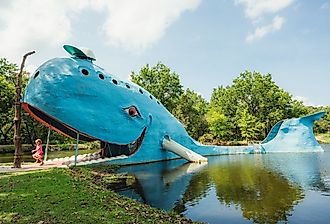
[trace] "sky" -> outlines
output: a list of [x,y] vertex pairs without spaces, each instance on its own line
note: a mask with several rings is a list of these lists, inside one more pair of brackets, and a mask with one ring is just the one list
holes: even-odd
[[264,74],[270,73],[278,86],[287,91],[296,99],[313,106],[330,105],[330,0],[156,0],[28,0],[0,0],[0,58],[6,58],[11,62],[20,64],[23,55],[33,49],[37,52],[26,60],[26,69],[32,73],[44,62],[52,58],[70,56],[61,48],[65,43],[80,47],[87,47],[95,53],[97,64],[118,77],[127,80],[132,71],[137,72],[147,64],[153,66],[161,62],[178,74],[184,88],[189,88],[200,94],[206,99],[210,99],[213,89],[221,85],[226,86],[232,84],[233,79],[246,70],[260,72]]

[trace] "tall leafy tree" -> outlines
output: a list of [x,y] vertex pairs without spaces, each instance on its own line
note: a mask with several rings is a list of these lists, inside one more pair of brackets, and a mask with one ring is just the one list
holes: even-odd
[[12,83],[14,86],[15,84],[16,78],[15,74],[18,72],[18,68],[16,64],[11,63],[5,58],[0,58],[0,76],[4,78],[5,78],[6,81]]
[[200,95],[189,89],[187,89],[179,98],[178,103],[173,110],[173,115],[181,121],[184,125],[190,136],[196,139],[208,132],[208,125],[206,120],[205,115],[207,111],[207,103],[205,99]]
[[211,134],[221,140],[236,140],[240,139],[240,131],[237,125],[237,117],[236,119],[237,108],[235,95],[232,88],[229,86],[226,87],[220,86],[214,89],[211,98],[210,104],[209,111],[206,116],[208,121]]
[[[293,100],[291,95],[275,84],[270,74],[264,75],[258,72],[246,71],[242,73],[234,80],[232,85],[226,87],[220,86],[213,91],[210,103],[211,107],[220,107],[224,115],[228,118],[228,122],[232,124],[231,129],[232,139],[238,139],[254,138],[263,139],[267,134],[275,123],[285,118],[301,116],[307,112],[305,107],[300,102]],[[247,129],[243,131],[243,126],[246,126],[243,121],[248,121],[245,119],[252,120],[249,122],[256,123],[257,127],[262,130],[253,136],[247,133]],[[246,116],[244,119],[240,116]],[[244,131],[244,137],[241,135]],[[209,128],[212,129],[212,124]]]
[[222,112],[220,107],[211,107],[207,114],[206,115],[206,119],[209,125],[209,128],[212,135],[219,140],[230,140],[232,133],[232,129],[230,121],[230,119]]
[[12,144],[13,130],[12,132],[14,114],[14,110],[15,84],[15,75],[18,69],[16,65],[8,62],[5,58],[0,58],[0,90],[1,88],[0,95],[0,128],[1,126],[0,133],[0,144]]
[[283,118],[287,118],[288,112],[288,108],[290,108],[292,99],[289,93],[285,91],[275,84],[270,74],[263,75],[258,72],[253,72],[245,71],[239,75],[239,77],[234,80],[232,88],[233,88],[234,96],[236,99],[236,105],[238,106],[238,110],[244,109],[243,105],[247,105],[248,112],[252,115],[256,117],[259,122],[262,123],[265,128],[263,138],[275,123]]
[[148,64],[141,69],[139,73],[131,72],[131,80],[137,84],[141,86],[147,90],[152,94],[153,94],[171,113],[176,106],[183,91],[183,87],[180,83],[179,77],[177,73],[173,72],[165,65],[159,62],[154,66],[152,67]]
[[240,129],[242,138],[246,140],[248,142],[251,140],[255,139],[259,136],[258,135],[262,129],[262,124],[259,122],[258,122],[256,117],[250,114],[247,108],[244,108],[244,109],[240,111],[240,113],[238,121],[238,126]]
[[330,106],[324,106],[320,107],[308,107],[309,113],[314,113],[322,111],[326,112],[325,113],[325,114],[320,120],[316,121],[314,129],[315,134],[316,133],[321,133],[319,134],[325,133],[329,133],[330,135]]

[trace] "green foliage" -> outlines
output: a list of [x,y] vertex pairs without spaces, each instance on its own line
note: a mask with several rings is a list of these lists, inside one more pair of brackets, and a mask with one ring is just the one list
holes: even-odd
[[299,117],[304,116],[310,114],[310,110],[303,104],[303,102],[295,100],[292,100],[291,105],[292,106],[288,108],[288,117]]
[[238,122],[238,127],[240,128],[241,134],[241,135],[247,142],[253,139],[256,139],[258,135],[262,129],[262,125],[261,123],[257,121],[257,118],[249,113],[247,108],[245,108],[241,111],[240,112],[239,110],[240,114]]
[[0,90],[1,88],[0,95],[0,125],[1,129],[0,130],[0,144],[9,144],[13,142],[12,139],[13,133],[12,129],[13,125],[14,113],[15,88],[15,75],[17,71],[17,65],[9,63],[6,59],[2,58],[0,60]]
[[321,107],[310,107],[308,108],[310,114],[321,111],[327,112],[326,113],[320,120],[315,122],[315,126],[314,131],[316,133],[324,134],[322,133],[330,133],[330,106],[324,107],[325,106]]
[[18,72],[18,68],[16,64],[10,63],[7,59],[3,58],[0,58],[0,76],[6,79],[6,81],[12,83],[14,86],[15,84],[16,78],[15,74]]
[[[221,86],[214,90],[210,102],[211,108],[221,108],[221,111],[231,125],[229,128],[232,135],[231,139],[241,140],[242,139],[248,140],[253,139],[261,139],[265,138],[267,134],[275,123],[285,118],[298,117],[308,112],[301,102],[293,100],[291,95],[275,84],[270,74],[263,75],[258,72],[252,72],[246,71],[242,73],[234,80],[232,85],[225,87]],[[210,123],[210,130],[215,130],[214,123]],[[221,135],[224,137],[227,135]]]
[[206,115],[206,119],[209,125],[209,127],[211,134],[215,137],[220,139],[227,140],[230,138],[231,132],[231,125],[230,121],[223,112],[222,112],[220,107],[212,106]]
[[205,115],[207,111],[207,104],[206,100],[201,97],[200,95],[189,89],[187,89],[179,98],[178,102],[172,113],[177,118],[182,122],[190,136],[196,139],[208,132],[208,125],[206,121]]
[[171,72],[169,68],[165,65],[159,62],[153,67],[149,67],[149,63],[140,70],[139,75],[132,71],[131,77],[132,81],[141,86],[147,90],[153,95],[154,95],[171,113],[176,106],[180,97],[183,92],[182,84],[181,86],[180,82],[179,77],[175,72]]

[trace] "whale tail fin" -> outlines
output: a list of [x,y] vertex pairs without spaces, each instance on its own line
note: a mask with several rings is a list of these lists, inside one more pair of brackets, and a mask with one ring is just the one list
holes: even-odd
[[323,116],[325,115],[325,112],[321,111],[322,112],[319,112],[309,115],[302,117],[300,119],[305,121],[306,122],[312,122],[312,123],[316,121],[316,120],[320,120],[322,117]]
[[313,126],[315,121],[320,119],[326,112],[319,112],[314,114],[309,115],[299,118],[294,118],[290,119],[282,120],[275,124],[265,139],[261,142],[261,146],[265,152],[298,152],[323,151],[316,139],[313,132]]

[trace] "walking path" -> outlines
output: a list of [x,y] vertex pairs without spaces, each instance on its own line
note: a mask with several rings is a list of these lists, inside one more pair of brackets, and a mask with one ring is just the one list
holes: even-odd
[[41,164],[34,164],[22,165],[21,168],[12,168],[12,166],[0,166],[0,173],[17,172],[22,172],[38,170],[43,170],[51,168],[56,168],[54,167],[61,168],[67,168],[68,166],[62,164],[62,162],[54,162],[50,163],[46,163],[42,166],[39,165]]

